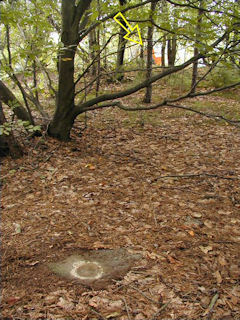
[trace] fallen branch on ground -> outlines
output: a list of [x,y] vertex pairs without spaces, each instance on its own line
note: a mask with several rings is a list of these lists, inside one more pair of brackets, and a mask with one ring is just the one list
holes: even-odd
[[240,180],[240,177],[231,177],[221,176],[216,174],[202,173],[198,173],[200,174],[195,174],[171,175],[160,176],[153,179],[150,183],[156,182],[156,181],[160,179],[175,178],[183,178],[187,179],[188,178],[205,177],[215,178],[219,179],[232,180]]

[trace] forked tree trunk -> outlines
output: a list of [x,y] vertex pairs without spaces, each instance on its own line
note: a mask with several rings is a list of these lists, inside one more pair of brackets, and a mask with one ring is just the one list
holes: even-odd
[[74,71],[74,64],[75,52],[76,48],[74,43],[70,44],[71,43],[67,44],[66,41],[64,43],[64,32],[63,34],[62,41],[64,44],[65,49],[61,56],[59,66],[59,80],[58,85],[57,104],[55,112],[53,119],[50,124],[48,130],[49,135],[58,139],[66,141],[70,139],[70,131],[72,127],[75,118],[73,113],[74,109],[74,77],[73,79]]
[[90,5],[91,0],[81,0],[76,7],[75,4],[75,0],[62,0],[62,29],[61,40],[64,45],[63,49],[60,53],[59,70],[58,93],[55,113],[53,119],[50,124],[48,130],[49,135],[63,141],[68,141],[70,138],[70,133],[75,119],[78,114],[75,111],[76,107],[74,102],[75,98],[74,69],[74,60],[77,46],[79,42],[79,23],[84,13]]

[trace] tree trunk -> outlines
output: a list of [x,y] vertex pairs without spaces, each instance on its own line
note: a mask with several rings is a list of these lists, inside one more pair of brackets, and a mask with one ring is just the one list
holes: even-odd
[[[105,47],[104,52],[104,63],[103,61],[104,65],[104,69],[107,70],[108,70],[108,66],[107,55],[108,52],[106,42],[106,35],[104,31],[103,33],[103,42]],[[104,25],[104,29],[105,31],[105,27]]]
[[[148,33],[147,40],[148,38],[147,53],[147,67],[146,80],[150,79],[152,74],[153,56],[153,32],[154,28],[152,24],[151,26],[148,27]],[[146,103],[150,103],[152,98],[152,84],[151,84],[146,87],[146,91],[145,96],[143,101]],[[151,3],[151,9],[150,20],[152,20],[152,17],[156,7],[156,2],[153,0]]]
[[139,50],[140,50],[140,53],[139,51],[136,53],[138,56],[136,57],[138,57],[137,61],[140,68],[143,69],[144,69],[145,63],[144,54],[145,52],[144,47],[144,43],[143,41],[143,45],[141,45]]
[[72,45],[64,43],[65,50],[61,56],[59,67],[59,73],[58,92],[57,97],[56,108],[53,119],[50,124],[48,130],[49,135],[63,141],[66,141],[70,139],[70,131],[73,125],[75,119],[74,114],[74,87],[75,89],[74,80],[74,65],[75,49],[67,49]]
[[32,66],[33,68],[33,85],[35,92],[35,98],[38,103],[39,103],[39,97],[37,88],[38,84],[37,75],[37,66],[36,61],[34,58]]
[[175,65],[176,55],[176,38],[175,34],[172,38],[168,39],[167,43],[168,47],[168,66],[173,66]]
[[[195,88],[196,90],[195,86],[197,81],[198,69],[198,60],[193,63],[192,76],[192,82],[191,84],[192,92],[195,92]],[[194,47],[194,56],[198,55],[199,51],[197,47]]]
[[162,66],[165,67],[166,65],[165,58],[166,44],[166,35],[164,35],[163,38],[161,51],[162,61]]
[[[198,60],[197,60],[193,63],[192,76],[192,82],[191,84],[192,92],[195,92],[196,88],[197,79],[198,73]],[[199,9],[198,12],[198,16],[196,30],[196,39],[197,41],[201,33],[201,25],[203,10]],[[194,56],[197,56],[199,53],[199,51],[197,47],[195,45],[194,50]],[[203,6],[202,5],[202,0],[199,0],[199,7]]]
[[[55,113],[54,117],[49,126],[48,130],[48,134],[53,137],[61,141],[69,141],[70,139],[70,133],[74,123],[74,121],[76,117],[71,107],[68,113],[65,109],[64,114],[59,113],[61,112]],[[59,108],[58,110],[62,109],[63,110],[64,110],[63,106],[65,105],[63,103]]]
[[50,124],[48,130],[49,135],[63,141],[68,141],[70,138],[70,132],[77,114],[75,111],[75,104],[74,100],[75,96],[74,71],[74,60],[77,46],[79,43],[79,23],[84,13],[91,4],[91,0],[83,0],[79,1],[77,6],[75,6],[75,0],[62,0],[62,29],[61,40],[64,45],[64,50],[61,51],[60,56],[59,71],[58,90],[56,108],[53,119]]
[[8,66],[11,72],[8,73],[10,77],[16,84],[21,92],[26,107],[31,121],[30,121],[34,126],[34,120],[32,116],[31,112],[27,99],[26,93],[22,85],[16,76],[13,69],[12,64],[12,58],[10,40],[10,29],[9,25],[6,25],[6,36],[7,42],[8,60]]
[[19,119],[24,121],[28,121],[32,124],[31,118],[26,110],[17,99],[13,93],[8,89],[4,83],[0,80],[0,100],[10,107],[14,113],[17,117]]
[[[162,60],[162,67],[165,67],[166,65],[166,54],[165,56],[166,52],[166,34],[164,34],[162,40],[161,54]],[[161,3],[161,9],[163,16],[167,14],[167,5],[166,0],[162,0]]]
[[[122,81],[124,78],[124,72],[123,68],[124,62],[124,56],[126,44],[127,40],[124,39],[126,32],[121,26],[120,28],[119,40],[118,45],[117,59],[116,72],[116,78],[118,81]],[[121,6],[125,5],[127,2],[127,0],[119,0]],[[119,19],[123,25],[127,27],[124,21],[120,18]]]
[[142,45],[140,49],[140,58],[143,62],[144,58],[144,45]]
[[[9,154],[10,154],[11,157],[15,159],[22,157],[23,153],[21,148],[19,144],[16,141],[12,132],[12,131],[8,134],[10,135],[3,135],[5,134],[0,135],[0,156],[5,156]],[[0,101],[0,125],[2,125],[7,122],[3,111],[2,104]]]
[[98,96],[100,87],[100,80],[101,66],[101,62],[100,45],[100,32],[101,31],[97,30],[97,42],[98,46],[97,55],[98,53],[97,62],[97,72],[96,89],[96,97]]
[[[96,47],[97,45],[96,32],[97,31],[93,30],[89,33],[89,48],[91,61],[93,61],[95,58]],[[96,76],[97,70],[97,64],[96,62],[92,65],[91,70],[91,74],[92,76]]]

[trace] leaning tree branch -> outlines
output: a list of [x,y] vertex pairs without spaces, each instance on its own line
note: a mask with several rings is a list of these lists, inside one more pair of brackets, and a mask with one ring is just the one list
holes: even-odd
[[[6,34],[7,42],[8,60],[8,66],[10,70],[9,72],[7,71],[11,79],[15,82],[19,89],[21,93],[27,110],[29,115],[30,122],[34,125],[34,120],[26,97],[26,93],[19,80],[14,72],[12,65],[11,47],[10,44],[10,30],[9,25],[6,25]],[[7,61],[7,59],[2,50],[2,55],[5,61]],[[0,60],[0,64],[2,65],[2,63]]]
[[[207,95],[221,91],[228,90],[226,89],[231,89],[235,87],[240,85],[240,81],[239,81],[235,83],[227,86],[222,86],[224,87],[216,88],[211,90],[195,93],[191,93],[186,97],[194,98],[192,97],[201,96]],[[171,100],[171,102],[175,102],[176,100]],[[183,98],[177,100],[178,101],[182,100]]]
[[192,64],[195,61],[205,56],[202,54],[198,54],[198,56],[196,56],[190,59],[181,65],[172,67],[144,81],[133,87],[120,92],[109,94],[105,94],[90,100],[82,104],[76,106],[75,109],[75,114],[77,115],[83,112],[84,111],[91,110],[92,106],[101,102],[112,100],[124,97],[134,93],[163,78],[170,74],[175,73],[181,70],[186,68],[187,66]]
[[218,121],[222,121],[222,120],[232,125],[234,125],[240,127],[240,120],[234,120],[228,119],[220,115],[216,115],[207,113],[200,111],[197,110],[186,106],[178,105],[168,103],[165,105],[174,108],[182,109],[188,111],[192,111],[190,112],[196,113],[202,116],[213,119]]
[[175,6],[183,7],[187,7],[198,10],[201,10],[205,12],[212,13],[225,14],[230,17],[234,18],[239,19],[239,16],[233,15],[235,14],[227,13],[225,11],[214,9],[208,9],[194,5],[189,1],[187,2],[189,3],[179,3],[171,0],[167,0],[167,2]]
[[181,109],[186,111],[190,111],[205,117],[213,119],[217,121],[224,121],[234,126],[240,127],[240,120],[234,120],[228,119],[220,115],[216,115],[208,113],[203,112],[186,106],[171,104],[164,100],[163,102],[152,106],[146,106],[136,107],[134,108],[123,105],[120,101],[111,102],[99,105],[94,106],[83,111],[87,111],[106,108],[111,107],[117,107],[125,111],[146,111],[153,110],[161,108],[168,108],[166,107]]
[[[136,107],[134,108],[123,105],[122,102],[118,101],[113,101],[111,102],[98,105],[95,105],[83,110],[83,112],[93,110],[106,108],[111,107],[117,107],[125,111],[144,111],[153,110],[166,107],[182,109],[182,110],[189,111],[193,112],[205,117],[213,119],[219,121],[224,121],[232,125],[240,127],[240,120],[234,120],[228,119],[224,117],[221,115],[216,115],[208,113],[207,113],[194,109],[190,107],[174,104],[170,102],[174,100],[168,100],[164,99],[161,103],[154,105],[150,106],[146,106]],[[174,99],[175,102],[182,100],[187,97],[191,98],[204,95],[208,95],[212,93],[220,91],[220,89],[223,90],[235,87],[239,85],[240,85],[240,81],[236,83],[228,86],[203,92],[194,93],[194,94],[190,93],[184,97],[182,96],[177,99]]]
[[[182,64],[178,66],[174,66],[162,72],[155,75],[149,79],[146,80],[140,83],[135,86],[120,92],[109,94],[104,94],[97,97],[89,100],[82,104],[76,105],[74,109],[74,115],[76,116],[88,110],[92,110],[92,108],[91,107],[99,103],[106,101],[113,100],[127,96],[136,92],[163,78],[169,75],[177,72],[184,69],[191,64],[196,61],[207,56],[207,52],[203,53],[200,53],[197,55],[191,58]],[[225,33],[210,46],[214,49],[218,44],[222,42],[229,33],[231,29],[229,29],[224,32]]]
[[15,115],[16,115],[18,119],[20,119],[24,121],[29,121],[31,124],[31,119],[28,112],[27,111],[17,99],[10,89],[0,80],[0,100],[10,107]]

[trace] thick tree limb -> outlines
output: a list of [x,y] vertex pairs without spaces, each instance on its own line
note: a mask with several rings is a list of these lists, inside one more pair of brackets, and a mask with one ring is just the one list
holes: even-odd
[[[170,102],[173,100],[164,100],[160,103],[152,106],[146,106],[136,107],[134,108],[123,105],[122,102],[118,101],[113,101],[108,103],[92,106],[92,107],[85,110],[83,111],[87,111],[106,108],[111,107],[117,107],[125,111],[142,111],[155,110],[155,109],[167,107],[180,109],[193,112],[205,117],[213,119],[218,121],[222,121],[222,120],[232,125],[238,126],[239,128],[240,124],[240,120],[234,120],[228,119],[224,117],[221,115],[216,115],[208,113],[207,113],[185,106],[173,104]],[[189,97],[190,98],[195,97],[199,95],[200,96],[206,95],[219,91],[219,89],[224,90],[228,88],[232,88],[238,85],[240,85],[240,82],[236,83],[236,84],[213,90],[191,94],[190,93],[187,97],[186,95],[185,98]],[[183,97],[179,97],[178,99],[175,99],[176,102],[183,99]]]
[[14,94],[10,91],[4,83],[0,80],[0,100],[10,107],[14,114],[16,115],[18,119],[25,121],[29,121],[31,124],[31,118],[28,113],[27,111],[17,99]]
[[92,0],[84,0],[79,2],[76,8],[76,13],[74,19],[74,27],[79,27],[79,22],[81,19],[86,10],[90,7]]
[[80,105],[75,107],[75,111],[76,115],[81,113],[84,111],[90,110],[92,106],[101,102],[107,101],[124,97],[125,96],[132,94],[146,87],[152,83],[153,83],[173,73],[175,73],[185,68],[189,65],[194,61],[203,57],[204,55],[200,54],[196,57],[192,58],[186,62],[179,66],[175,66],[166,70],[161,73],[154,76],[147,80],[146,80],[135,86],[126,90],[120,92],[109,94],[105,94],[98,97],[90,100]]
[[185,95],[181,96],[177,98],[168,100],[169,103],[176,102],[180,101],[187,98],[193,98],[199,96],[203,96],[218,92],[223,91],[229,89],[231,89],[240,85],[240,81],[233,84],[226,86],[209,90],[207,91],[200,92],[196,92],[194,93],[190,91],[190,92]]
[[[200,53],[197,55],[191,58],[182,64],[178,66],[174,66],[162,72],[157,74],[133,87],[120,92],[110,94],[106,94],[99,96],[84,103],[79,105],[74,106],[74,115],[76,116],[81,113],[92,109],[91,107],[99,103],[124,97],[134,93],[140,90],[161,79],[169,75],[177,72],[184,69],[191,64],[196,61],[207,56],[207,52],[203,52],[205,53]],[[218,44],[222,42],[229,33],[231,29],[229,29],[224,32],[225,33],[210,46],[214,49]]]

